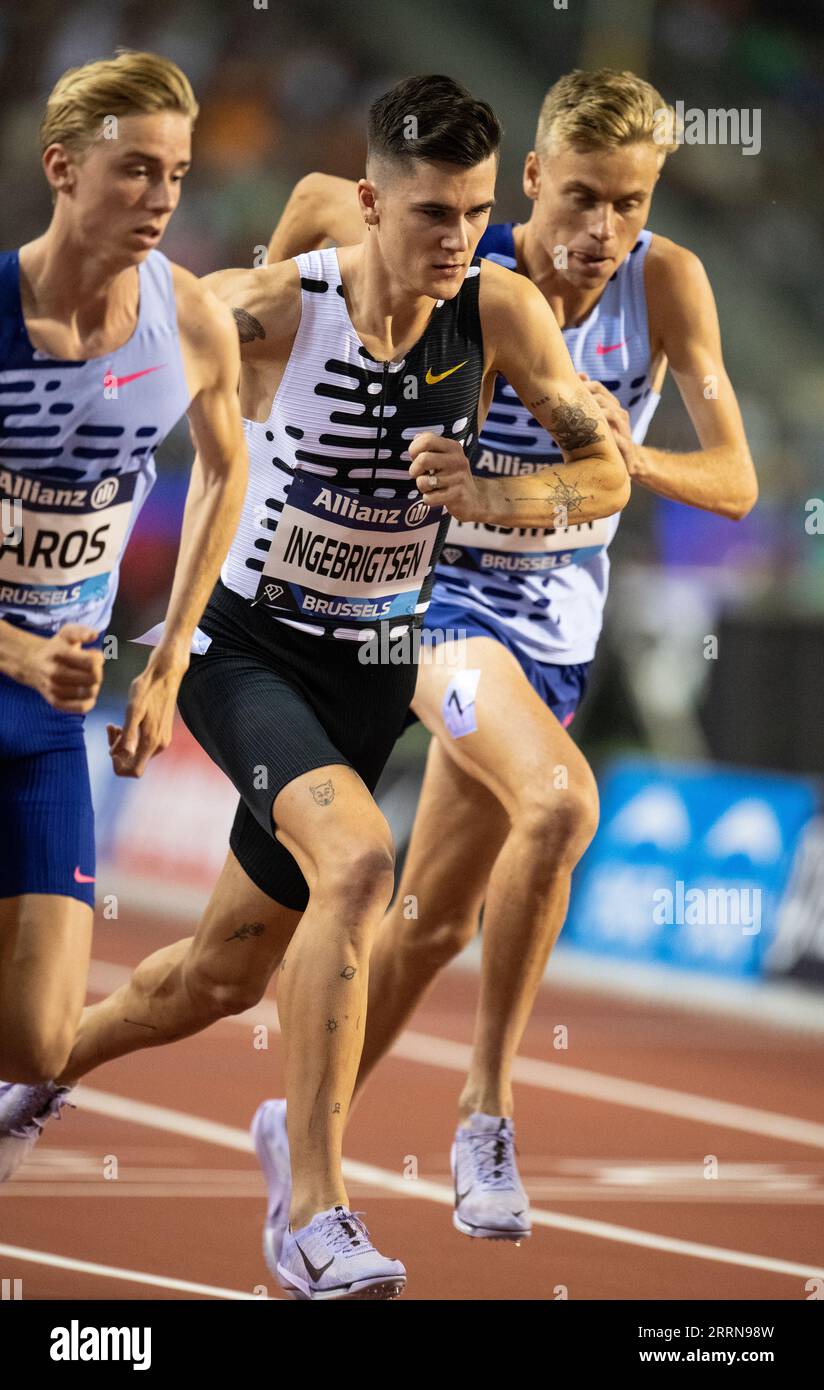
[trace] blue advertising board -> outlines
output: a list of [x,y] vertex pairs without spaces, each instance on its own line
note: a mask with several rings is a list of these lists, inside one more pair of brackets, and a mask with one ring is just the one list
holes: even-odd
[[800,778],[739,769],[662,764],[644,760],[620,760],[610,765],[601,782],[601,819],[598,833],[574,876],[570,911],[562,938],[564,945],[594,952],[730,976],[762,975],[765,957],[775,932],[778,909],[800,834],[819,806],[819,789],[814,782]]

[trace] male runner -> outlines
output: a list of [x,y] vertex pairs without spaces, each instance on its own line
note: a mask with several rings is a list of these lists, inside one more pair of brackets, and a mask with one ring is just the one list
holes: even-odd
[[[596,830],[598,809],[595,778],[566,730],[582,697],[602,620],[617,515],[578,526],[504,530],[472,520],[453,520],[438,569],[426,627],[466,632],[465,665],[480,673],[470,727],[450,723],[450,701],[466,702],[473,690],[448,664],[421,665],[413,708],[434,736],[402,881],[374,948],[370,969],[368,1021],[356,1088],[391,1045],[437,973],[475,934],[484,905],[481,977],[472,1062],[462,1093],[452,1163],[456,1186],[455,1227],[470,1236],[517,1240],[530,1234],[529,1207],[515,1162],[511,1066],[567,908],[570,876]],[[667,109],[658,92],[633,74],[602,71],[568,73],[551,88],[541,110],[534,149],[525,157],[524,190],[534,204],[528,222],[489,227],[478,252],[532,280],[553,310],[574,363],[606,413],[632,479],[662,495],[737,519],[756,501],[757,484],[734,391],[724,368],[714,299],[701,262],[690,251],[644,229],[656,180],[671,145],[657,143]],[[532,479],[550,466],[567,478],[559,448],[517,384],[504,370],[471,461],[475,477]],[[360,233],[354,184],[315,173],[297,185],[269,246],[271,262],[332,238],[345,245]],[[283,1225],[289,1178],[284,1102],[270,1101],[255,1116],[258,1151],[270,1177],[272,1242]],[[681,454],[642,447],[668,362],[699,439],[699,449]],[[417,900],[417,918],[403,915],[411,896]]]
[[[197,935],[144,961],[127,987],[85,1013],[70,1063],[57,1082],[69,1083],[106,1059],[195,1031],[256,1001],[281,960],[278,1004],[284,1044],[293,1176],[290,1231],[276,1249],[267,1238],[267,1259],[282,1283],[300,1298],[391,1297],[405,1284],[403,1265],[380,1256],[348,1206],[340,1169],[341,1139],[362,1045],[371,939],[393,892],[393,855],[389,829],[370,795],[409,710],[416,667],[364,665],[358,649],[381,622],[401,633],[425,611],[449,511],[465,521],[541,524],[573,487],[580,516],[590,520],[624,506],[630,490],[626,470],[599,409],[578,381],[549,308],[528,280],[472,257],[492,207],[500,130],[493,111],[447,77],[410,78],[376,101],[370,111],[367,178],[360,182],[360,212],[370,230],[363,245],[308,254],[286,264],[210,276],[209,284],[235,309],[242,342],[241,402],[250,454],[250,483],[237,533],[201,625],[209,649],[194,658],[181,688],[180,712],[200,741],[241,793],[227,862]],[[473,480],[464,450],[472,446],[498,370],[507,374],[562,445],[569,484],[551,470],[522,481]]]
[[[102,641],[114,600],[121,557],[155,474],[154,451],[185,411],[197,446],[164,638],[131,689],[124,727],[108,734],[116,772],[139,777],[151,757],[169,743],[178,687],[189,660],[189,644],[237,522],[246,477],[246,456],[236,392],[239,358],[232,316],[189,272],[171,264],[156,248],[179,198],[198,108],[187,78],[174,64],[151,53],[128,52],[64,73],[50,94],[41,127],[42,161],[55,206],[45,234],[0,258],[0,823],[0,1074],[16,1082],[45,1083],[63,1069],[72,1047],[85,995],[93,917],[95,858],[92,808],[84,742],[84,716],[95,704],[103,673]],[[22,1086],[0,1088],[0,1113],[12,1125]],[[63,1097],[36,1085],[26,1104],[57,1111]]]

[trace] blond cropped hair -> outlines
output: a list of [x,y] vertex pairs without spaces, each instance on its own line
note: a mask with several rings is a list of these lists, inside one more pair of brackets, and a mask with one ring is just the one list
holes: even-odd
[[563,76],[549,90],[541,107],[535,141],[536,152],[543,156],[554,142],[567,142],[579,151],[613,150],[640,141],[653,141],[666,156],[677,148],[675,113],[652,85],[631,72],[602,68],[595,70],[575,70]]
[[175,63],[154,53],[120,49],[114,58],[97,60],[66,71],[58,80],[49,95],[40,127],[41,153],[54,143],[62,143],[74,153],[80,153],[99,136],[105,117],[173,110],[186,115],[194,125],[199,109],[187,77]]

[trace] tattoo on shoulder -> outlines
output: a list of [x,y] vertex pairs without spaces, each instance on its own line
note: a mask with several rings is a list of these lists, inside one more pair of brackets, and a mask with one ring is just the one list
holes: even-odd
[[265,331],[260,321],[244,309],[234,307],[232,311],[236,322],[241,343],[247,343],[257,339],[265,339]]
[[335,791],[331,778],[326,781],[309,788],[314,800],[320,805],[328,805],[335,799]]
[[604,436],[600,431],[600,422],[597,417],[587,415],[582,405],[571,402],[563,402],[550,413],[549,431],[561,449],[568,451],[580,449],[603,440]]

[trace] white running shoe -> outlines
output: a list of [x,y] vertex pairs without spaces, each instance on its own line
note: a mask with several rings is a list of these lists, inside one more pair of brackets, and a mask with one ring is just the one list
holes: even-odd
[[455,1206],[452,1223],[459,1231],[470,1236],[518,1242],[531,1235],[528,1199],[516,1166],[513,1122],[509,1119],[474,1112],[466,1124],[458,1127],[451,1153],[451,1166],[455,1184]]
[[372,1244],[367,1230],[358,1215],[339,1205],[315,1215],[309,1225],[295,1232],[286,1232],[278,1268],[280,1283],[299,1300],[354,1299],[392,1299],[401,1295],[406,1283],[406,1271],[401,1262],[380,1256]]
[[278,1264],[287,1229],[291,1197],[291,1167],[286,1122],[286,1102],[283,1098],[264,1101],[257,1109],[251,1125],[251,1132],[256,1152],[266,1180],[268,1195],[267,1215],[264,1225],[263,1247],[266,1264],[274,1276],[278,1278]]
[[67,1101],[71,1088],[49,1082],[36,1085],[0,1082],[0,1183],[8,1180],[24,1160],[38,1139],[48,1119],[59,1115],[62,1107]]

